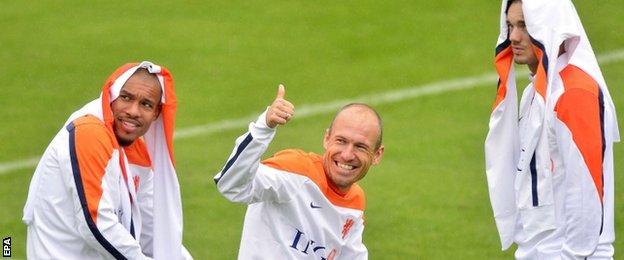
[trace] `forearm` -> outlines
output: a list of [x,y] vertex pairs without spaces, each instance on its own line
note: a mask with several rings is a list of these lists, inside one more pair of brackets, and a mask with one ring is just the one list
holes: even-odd
[[149,257],[153,257],[154,247],[153,249],[154,231],[154,210],[153,185],[154,187],[153,178],[153,172],[149,169],[137,167],[133,167],[133,171],[140,177],[139,179],[137,195],[137,204],[139,208],[141,219],[141,230],[140,239],[139,239],[142,252]]
[[237,138],[235,146],[228,160],[223,168],[214,178],[218,190],[228,199],[235,202],[242,202],[249,203],[252,196],[252,184],[262,156],[275,134],[275,129],[268,127],[266,123],[266,112],[263,112],[255,122],[249,124],[248,132]]

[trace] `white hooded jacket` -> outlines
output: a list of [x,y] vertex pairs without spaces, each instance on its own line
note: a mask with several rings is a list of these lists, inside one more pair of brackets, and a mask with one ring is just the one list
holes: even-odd
[[[518,109],[513,59],[506,21],[507,0],[503,0],[501,9],[500,32],[497,43],[495,63],[499,78],[497,94],[489,124],[490,129],[485,144],[486,170],[491,202],[503,249],[507,249],[514,242],[519,245],[515,256],[520,259],[610,259],[613,254],[614,229],[613,223],[613,143],[620,140],[614,106],[590,44],[574,7],[569,0],[522,0],[522,8],[527,29],[533,41],[534,51],[538,59],[538,69],[529,86],[525,89]],[[565,49],[565,54],[558,55],[562,43]]]
[[[172,79],[167,69],[149,62],[127,64],[117,69],[104,84],[100,97],[72,114],[45,151],[33,175],[24,212],[23,221],[28,225],[27,246],[27,257],[33,259],[142,259],[146,258],[163,259],[179,259],[191,257],[182,245],[182,211],[179,188],[173,158],[173,136],[176,101]],[[116,99],[123,85],[138,68],[144,68],[157,77],[162,88],[161,113],[142,138],[136,140],[129,146],[123,147],[118,144],[113,131],[113,116],[110,103]]]

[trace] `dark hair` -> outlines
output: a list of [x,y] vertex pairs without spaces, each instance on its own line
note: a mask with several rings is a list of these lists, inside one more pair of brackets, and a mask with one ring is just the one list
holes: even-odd
[[382,120],[379,114],[374,108],[369,105],[362,103],[351,103],[344,106],[336,112],[328,129],[328,132],[331,133],[334,122],[339,114],[343,111],[349,108],[354,107],[360,107],[370,111],[374,114],[378,122],[379,132],[379,133],[375,146],[375,150],[379,148],[380,147],[382,143],[383,129]]
[[508,13],[508,11],[511,5],[514,3],[519,2],[517,3],[522,3],[522,0],[508,0],[507,3],[507,5],[505,11],[506,16]]

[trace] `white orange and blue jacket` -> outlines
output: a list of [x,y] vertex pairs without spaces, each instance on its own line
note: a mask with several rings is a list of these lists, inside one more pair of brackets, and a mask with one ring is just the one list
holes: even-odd
[[219,191],[230,201],[248,204],[247,212],[245,218],[238,258],[243,259],[367,259],[368,255],[367,250],[362,241],[364,222],[363,216],[365,204],[364,191],[355,183],[346,194],[339,194],[325,175],[321,156],[299,150],[284,150],[261,162],[261,157],[275,135],[275,130],[266,125],[264,112],[255,123],[250,123],[248,132],[238,138],[232,153],[224,167],[214,178]]
[[[526,26],[533,43],[533,49],[538,59],[537,72],[531,77],[532,83],[527,86],[518,105],[512,52],[506,22],[507,0],[503,0],[501,9],[500,30],[496,51],[495,64],[499,77],[498,89],[489,124],[489,131],[485,144],[486,169],[490,198],[503,250],[515,243],[519,246],[514,256],[518,259],[612,259],[614,252],[614,196],[613,143],[619,141],[619,135],[614,105],[592,49],[572,3],[568,0],[522,0],[522,7]],[[565,52],[560,53],[560,45],[564,46]]]
[[[27,257],[31,259],[121,259],[179,259],[190,257],[181,244],[182,232],[182,216],[179,189],[173,162],[172,146],[173,124],[176,104],[172,79],[167,69],[148,62],[123,65],[111,75],[105,84],[100,97],[73,113],[46,149],[33,175],[25,208],[23,220],[28,226],[27,235]],[[116,140],[112,125],[113,119],[110,104],[118,95],[125,82],[138,68],[144,68],[158,77],[163,93],[161,114],[144,136],[126,147],[121,147]]]

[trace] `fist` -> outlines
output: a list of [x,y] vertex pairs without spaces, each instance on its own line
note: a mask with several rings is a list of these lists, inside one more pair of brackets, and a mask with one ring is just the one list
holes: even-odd
[[270,128],[274,128],[278,125],[283,125],[287,123],[292,117],[294,113],[294,108],[293,104],[288,101],[284,99],[285,93],[285,88],[281,83],[278,87],[277,95],[275,99],[269,108],[266,114],[266,123]]

